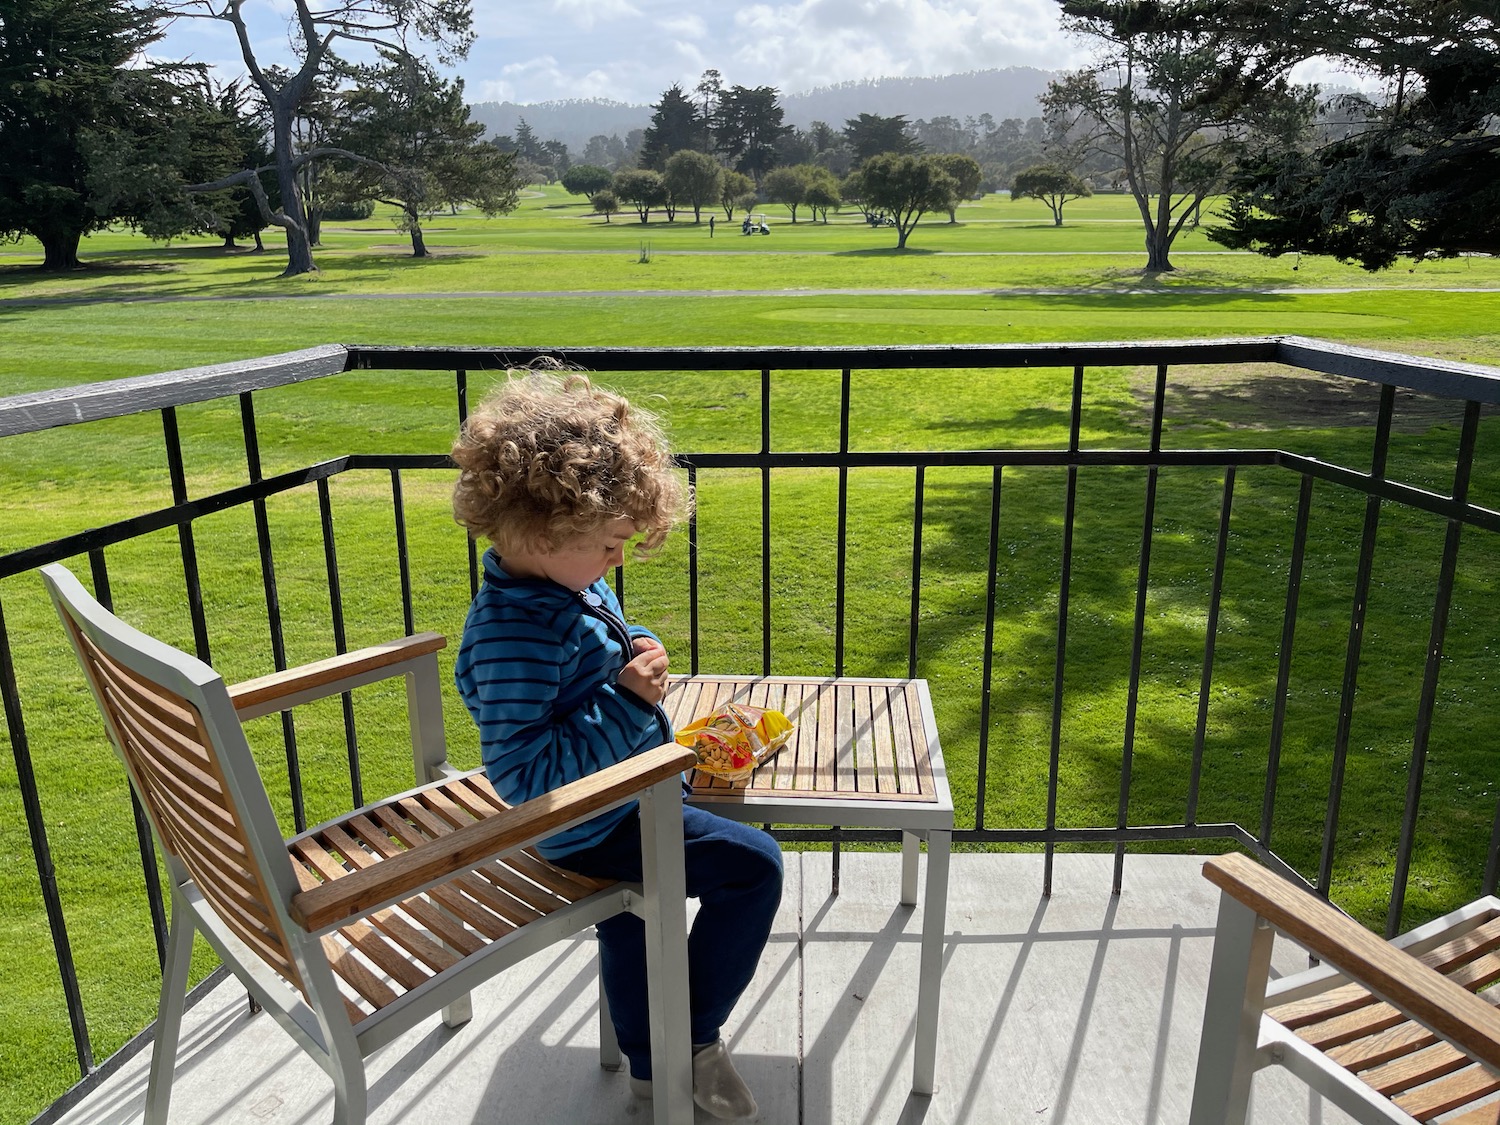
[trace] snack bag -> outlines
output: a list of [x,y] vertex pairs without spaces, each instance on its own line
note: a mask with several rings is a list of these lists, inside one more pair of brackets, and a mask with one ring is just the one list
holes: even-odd
[[729,780],[738,780],[746,777],[784,745],[795,728],[784,713],[730,702],[679,730],[676,735],[677,743],[694,749],[698,756],[697,770]]

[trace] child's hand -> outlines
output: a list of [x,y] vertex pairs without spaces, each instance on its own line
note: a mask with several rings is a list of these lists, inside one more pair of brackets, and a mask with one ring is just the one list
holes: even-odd
[[632,642],[633,657],[618,674],[617,683],[650,704],[660,703],[666,694],[669,659],[665,649],[658,641],[639,636]]

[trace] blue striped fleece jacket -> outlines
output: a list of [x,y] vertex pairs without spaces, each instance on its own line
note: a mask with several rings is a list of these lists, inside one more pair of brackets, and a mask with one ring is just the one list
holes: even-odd
[[[493,548],[484,553],[484,582],[470,607],[456,661],[455,678],[460,694],[479,727],[484,770],[501,798],[515,805],[671,740],[673,734],[664,713],[614,681],[631,654],[625,637],[655,637],[641,626],[624,626],[617,597],[602,579],[580,594],[548,580],[514,578],[507,574]],[[554,835],[537,845],[540,853],[552,860],[597,843],[637,807],[633,802]]]

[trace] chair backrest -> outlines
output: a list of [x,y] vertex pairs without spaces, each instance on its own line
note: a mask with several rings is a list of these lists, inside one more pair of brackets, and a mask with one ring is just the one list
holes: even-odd
[[104,718],[110,738],[122,760],[178,883],[189,878],[228,929],[283,978],[302,989],[284,906],[298,886],[268,799],[223,680],[207,665],[130,627],[103,608],[66,568],[52,564],[41,571]]

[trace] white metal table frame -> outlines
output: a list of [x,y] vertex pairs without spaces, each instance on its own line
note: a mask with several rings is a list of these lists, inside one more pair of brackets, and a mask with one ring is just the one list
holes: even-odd
[[[912,1092],[923,1097],[934,1093],[936,1042],[951,840],[955,816],[926,680],[915,679],[699,676],[674,678],[675,686],[699,682],[733,686],[733,700],[755,702],[752,690],[756,685],[793,685],[816,688],[850,685],[914,688],[918,707],[910,719],[921,727],[931,776],[931,793],[903,799],[900,794],[884,793],[865,799],[852,796],[819,796],[816,790],[756,787],[753,777],[748,788],[695,787],[687,802],[743,822],[896,829],[902,832],[901,905],[916,906],[920,841],[926,839],[928,853],[921,933]],[[774,758],[757,771],[757,776],[776,767]]]

